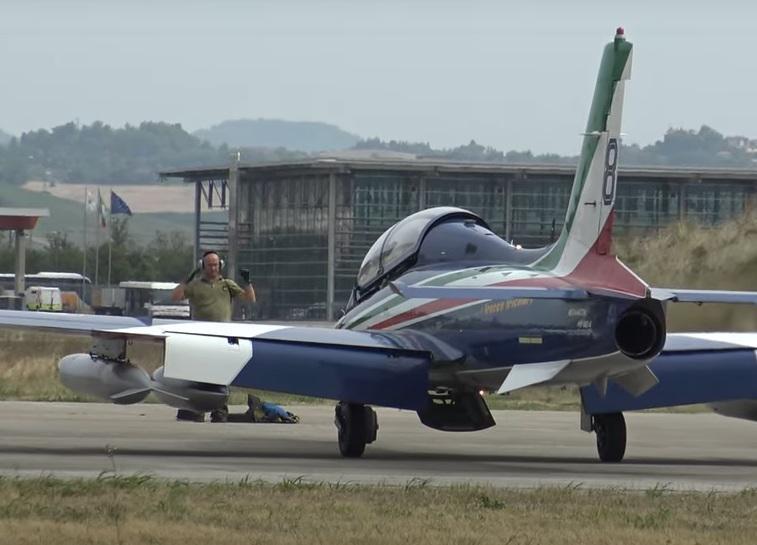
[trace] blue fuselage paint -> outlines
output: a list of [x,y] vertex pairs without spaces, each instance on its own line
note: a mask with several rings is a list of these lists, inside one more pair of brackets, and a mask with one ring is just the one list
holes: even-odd
[[[636,300],[599,296],[593,296],[588,299],[576,301],[556,299],[516,299],[493,301],[484,301],[468,306],[461,300],[437,300],[442,307],[449,302],[450,308],[435,316],[414,318],[391,326],[392,331],[418,331],[431,335],[466,355],[465,365],[470,369],[482,369],[527,363],[596,357],[618,352],[614,334],[618,319]],[[369,320],[364,320],[364,312],[380,302],[390,298],[394,293],[387,287],[375,293],[348,312],[340,323],[342,328],[364,330],[403,313],[398,304]],[[452,273],[461,269],[443,268],[410,270],[396,279],[407,284],[417,284],[445,273]],[[499,264],[497,268],[505,277],[508,269]],[[520,272],[523,268],[517,267],[509,270]]]
[[313,345],[303,342],[296,344],[274,340],[257,338],[253,343],[253,357],[232,382],[233,386],[250,387],[341,400],[341,401],[417,410],[425,406],[429,387],[428,372],[428,360],[423,353],[369,346],[331,347],[324,345]]

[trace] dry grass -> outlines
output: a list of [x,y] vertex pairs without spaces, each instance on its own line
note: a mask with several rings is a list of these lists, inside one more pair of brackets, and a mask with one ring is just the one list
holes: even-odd
[[[632,269],[653,286],[664,287],[757,291],[757,211],[750,212],[717,228],[705,229],[689,224],[675,224],[660,232],[657,236],[619,239],[616,249],[618,254]],[[670,331],[699,331],[708,330],[757,331],[757,312],[752,305],[714,305],[670,304],[668,318]]]
[[158,543],[163,545],[200,543],[249,544],[406,544],[410,543],[471,544],[559,544],[566,543],[630,545],[663,544],[752,544],[757,533],[757,492],[749,489],[739,493],[672,493],[663,486],[640,492],[616,490],[581,490],[579,486],[520,490],[479,487],[430,487],[423,481],[411,481],[404,487],[308,484],[295,479],[272,485],[255,482],[201,485],[182,482],[162,482],[146,476],[110,476],[91,481],[0,478],[0,542],[7,544],[129,544]]

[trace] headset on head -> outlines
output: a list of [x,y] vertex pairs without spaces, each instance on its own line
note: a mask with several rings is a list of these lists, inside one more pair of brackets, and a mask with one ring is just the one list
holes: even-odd
[[217,251],[211,250],[207,250],[209,251],[204,252],[202,256],[198,262],[198,267],[204,270],[205,266],[204,262],[204,258],[210,255],[215,255],[219,257],[219,269],[221,270],[224,268],[225,264],[224,260],[220,256]]

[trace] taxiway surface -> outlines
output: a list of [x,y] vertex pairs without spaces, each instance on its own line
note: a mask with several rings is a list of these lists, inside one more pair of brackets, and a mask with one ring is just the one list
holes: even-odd
[[597,461],[593,435],[578,430],[578,414],[565,412],[494,411],[498,426],[478,433],[443,433],[423,427],[414,413],[380,408],[378,442],[368,446],[363,459],[343,459],[338,453],[332,406],[301,406],[292,408],[301,418],[301,424],[223,424],[175,422],[175,411],[165,406],[147,404],[125,407],[105,404],[71,403],[0,402],[0,474],[27,476],[51,475],[92,477],[114,469],[121,473],[147,473],[161,477],[197,481],[238,481],[245,478],[275,481],[300,477],[314,481],[404,484],[418,478],[434,484],[473,483],[515,487],[562,486],[651,488],[659,485],[675,489],[728,490],[757,487],[757,424],[708,414],[627,414],[629,445],[623,464],[602,464]]

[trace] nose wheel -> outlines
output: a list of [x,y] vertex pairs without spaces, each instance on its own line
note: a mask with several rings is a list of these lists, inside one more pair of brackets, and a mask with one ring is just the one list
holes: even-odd
[[340,453],[345,457],[354,458],[360,457],[364,452],[366,445],[376,440],[378,427],[376,412],[372,408],[364,405],[341,402],[335,407],[335,422],[338,432],[338,441]]
[[609,413],[607,414],[598,414],[593,416],[593,428],[596,434],[597,449],[600,460],[607,463],[615,463],[619,462],[623,459],[626,449],[627,433],[625,420],[622,413]]

